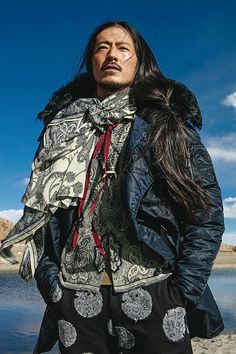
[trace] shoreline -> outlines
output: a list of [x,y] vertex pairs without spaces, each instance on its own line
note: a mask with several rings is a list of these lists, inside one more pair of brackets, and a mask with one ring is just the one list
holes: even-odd
[[[216,269],[235,269],[236,267],[236,252],[231,251],[233,252],[225,251],[227,252],[219,252],[217,256],[213,266],[213,270]],[[11,250],[18,263],[14,264],[7,264],[3,262],[1,258],[0,259],[0,273],[2,272],[11,270],[12,271],[18,271],[23,253],[24,251],[24,243],[18,243],[13,246]]]
[[[5,264],[0,262],[0,274],[6,272],[11,272],[18,273],[19,269],[20,263],[18,263],[13,265]],[[224,265],[217,265],[213,267],[213,270],[222,269],[236,269],[236,265],[222,264]]]
[[217,264],[213,266],[213,269],[228,269],[226,268],[230,269],[234,269],[236,268],[236,264]]
[[[205,339],[197,337],[194,338],[190,341],[192,342],[193,354],[234,354],[236,345],[236,330],[222,332],[217,336],[211,339]],[[1,259],[0,263],[0,274],[9,273],[17,274],[19,269],[21,259],[23,254],[24,244],[17,244],[12,248],[12,252],[19,263],[12,265],[3,263]],[[236,269],[236,252],[221,252],[217,257],[213,269]]]

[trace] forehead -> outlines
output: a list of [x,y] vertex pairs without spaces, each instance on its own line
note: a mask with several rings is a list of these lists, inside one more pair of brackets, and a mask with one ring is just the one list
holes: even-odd
[[105,29],[98,34],[96,38],[95,43],[96,44],[100,42],[124,42],[128,44],[133,47],[134,47],[134,44],[132,39],[128,31],[127,31],[123,28],[119,26],[112,26],[114,27],[109,27]]

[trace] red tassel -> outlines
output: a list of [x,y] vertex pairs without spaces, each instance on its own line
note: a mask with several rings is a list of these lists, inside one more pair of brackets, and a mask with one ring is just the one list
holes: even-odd
[[[106,180],[107,162],[109,154],[109,149],[111,141],[112,131],[117,125],[118,124],[113,124],[108,127],[105,133],[102,134],[95,147],[90,161],[86,175],[84,192],[79,204],[78,211],[78,216],[79,224],[75,231],[72,240],[71,245],[74,249],[78,244],[79,232],[79,227],[81,223],[83,206],[86,198],[89,186],[91,169],[91,163],[93,158],[97,157],[103,146],[104,145],[104,182],[103,189],[106,184]],[[100,238],[98,234],[95,229],[92,220],[92,233],[94,241],[96,246],[104,257],[106,256],[105,250],[103,249]],[[90,216],[93,218],[93,216],[97,199],[102,189],[101,189],[96,196],[92,203]]]

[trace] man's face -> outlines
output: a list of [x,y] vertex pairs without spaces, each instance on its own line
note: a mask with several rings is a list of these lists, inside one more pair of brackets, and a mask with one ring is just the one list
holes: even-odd
[[134,79],[138,66],[138,62],[133,41],[129,33],[121,27],[115,26],[107,28],[98,34],[95,44],[92,57],[92,62],[94,79],[97,83],[97,94],[104,97],[110,93],[122,90],[126,87],[130,86]]

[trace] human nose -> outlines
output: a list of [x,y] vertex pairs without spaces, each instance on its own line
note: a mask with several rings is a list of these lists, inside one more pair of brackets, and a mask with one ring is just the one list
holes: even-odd
[[107,59],[111,61],[113,61],[113,60],[117,61],[117,52],[115,48],[113,47],[111,47],[107,54]]

